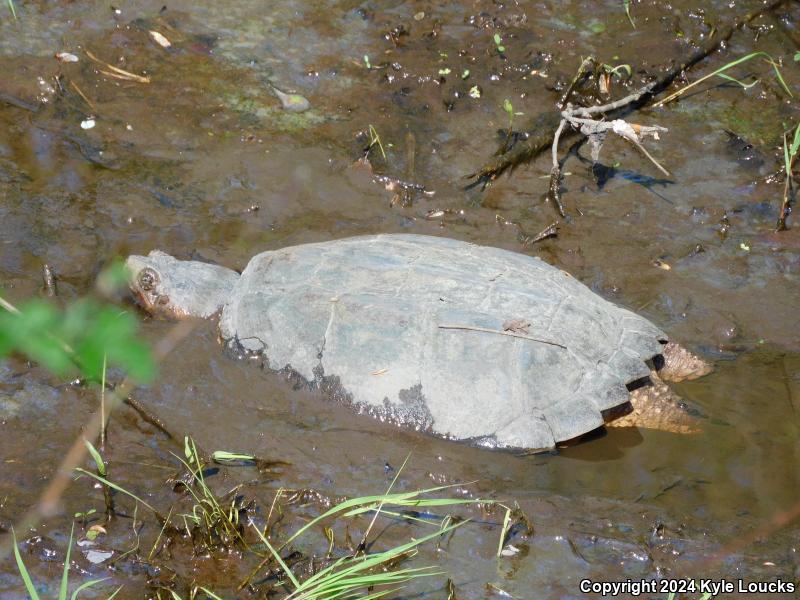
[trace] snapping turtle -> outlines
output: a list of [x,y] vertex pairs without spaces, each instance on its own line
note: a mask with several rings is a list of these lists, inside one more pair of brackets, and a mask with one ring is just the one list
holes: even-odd
[[146,310],[167,315],[210,317],[221,310],[219,329],[225,344],[234,349],[261,355],[270,369],[294,371],[309,383],[343,399],[361,412],[450,438],[493,447],[547,449],[598,428],[606,421],[685,432],[694,429],[691,419],[661,379],[680,380],[707,374],[709,365],[672,342],[651,322],[600,297],[567,273],[531,256],[444,238],[401,234],[386,234],[295,246],[256,255],[240,275],[225,267],[194,261],[180,261],[160,251],[128,258],[132,290]]

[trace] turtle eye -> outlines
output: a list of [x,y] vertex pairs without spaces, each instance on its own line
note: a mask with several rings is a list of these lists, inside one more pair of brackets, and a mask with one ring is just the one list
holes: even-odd
[[159,281],[159,278],[156,272],[150,268],[144,268],[138,276],[138,284],[140,289],[145,292],[150,292],[154,290]]

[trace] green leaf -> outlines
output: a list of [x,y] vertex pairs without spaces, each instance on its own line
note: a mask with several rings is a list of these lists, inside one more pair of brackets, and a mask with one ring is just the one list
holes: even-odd
[[85,439],[83,440],[96,465],[97,469],[99,475],[105,477],[106,475],[106,467],[101,455],[91,442]]
[[800,62],[800,51],[799,51],[795,53],[793,59],[794,57],[794,61]]
[[101,380],[106,356],[112,364],[123,367],[133,379],[141,384],[154,379],[156,368],[149,347],[136,337],[137,319],[132,315],[113,306],[103,306],[90,299],[82,299],[71,304],[63,313],[53,306],[39,300],[33,300],[24,304],[18,312],[0,311],[0,357],[15,350],[60,376],[79,371],[85,377],[96,380]]
[[255,457],[251,455],[238,453],[233,453],[225,451],[215,451],[212,455],[212,460],[219,462],[251,461],[255,461]]
[[73,366],[73,362],[66,348],[55,340],[52,332],[57,331],[59,326],[59,315],[56,308],[40,300],[33,300],[23,305],[18,314],[4,312],[0,314],[0,328],[4,333],[5,342],[3,346],[12,350],[17,350],[44,366],[58,375],[65,375]]

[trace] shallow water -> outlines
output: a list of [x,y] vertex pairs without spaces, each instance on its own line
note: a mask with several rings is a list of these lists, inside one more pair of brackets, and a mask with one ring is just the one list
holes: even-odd
[[[787,101],[765,65],[754,63],[737,74],[757,73],[762,82],[747,91],[728,85],[705,90],[675,105],[640,112],[635,119],[670,128],[650,149],[673,175],[665,179],[638,152],[614,139],[603,148],[602,161],[618,169],[600,190],[575,156],[565,164],[567,216],[557,237],[526,248],[518,240],[517,221],[528,235],[537,233],[557,218],[544,196],[550,164],[547,156],[498,180],[484,192],[463,190],[464,178],[490,156],[509,118],[501,108],[506,97],[513,103],[515,128],[554,104],[556,80],[569,80],[583,55],[651,71],[686,53],[687,42],[708,34],[698,3],[634,3],[635,30],[617,2],[508,3],[338,2],[322,10],[300,2],[246,3],[170,3],[126,3],[119,15],[100,3],[27,3],[18,7],[19,21],[0,21],[0,281],[3,296],[17,303],[39,293],[42,262],[58,273],[60,302],[87,293],[98,271],[114,257],[157,249],[241,268],[254,253],[287,245],[376,232],[409,232],[448,236],[534,254],[562,267],[603,296],[649,317],[670,335],[716,363],[714,374],[676,388],[702,415],[702,433],[692,436],[614,429],[601,437],[550,456],[522,456],[476,449],[375,423],[220,351],[212,324],[200,325],[162,364],[159,382],[135,395],[205,448],[232,449],[292,462],[271,479],[236,469],[220,487],[253,480],[248,490],[267,506],[277,487],[309,488],[334,496],[382,492],[409,451],[414,453],[398,484],[404,489],[474,481],[467,493],[519,502],[536,528],[515,558],[493,559],[502,514],[465,513],[485,522],[459,530],[445,551],[426,556],[451,574],[461,599],[489,597],[489,581],[517,597],[580,597],[578,581],[584,577],[608,580],[672,574],[752,579],[800,578],[796,524],[777,529],[769,523],[797,505],[800,494],[800,325],[795,304],[800,293],[800,227],[772,234],[783,184],[767,177],[781,166],[775,151],[783,125],[798,121],[797,101]],[[7,526],[31,503],[97,403],[95,392],[66,385],[16,358],[0,365],[1,424],[0,526]],[[123,407],[111,422],[109,458],[115,479],[167,505],[172,494],[163,482],[176,468],[170,442]],[[101,493],[82,480],[65,495],[63,514],[20,536],[35,576],[57,588],[70,514],[102,505]],[[797,46],[799,9],[794,5],[735,38],[703,71],[758,48],[784,60],[783,75],[797,96],[800,78],[791,57]],[[112,576],[102,595],[125,581],[128,597],[141,597],[150,573],[142,564],[93,565],[77,553],[75,577]],[[174,559],[183,575],[227,593],[238,567],[234,558]],[[435,195],[417,195],[407,207],[375,177],[379,174],[421,183]],[[304,114],[284,112],[267,83],[308,97],[313,109]],[[86,49],[107,63],[151,78],[147,84],[111,79],[86,57]],[[23,588],[11,561],[0,569],[0,597],[18,597]],[[105,542],[119,554],[134,543],[129,523],[119,519]],[[387,154],[371,151],[372,170],[357,163],[373,125]],[[701,2],[708,22],[732,15],[743,7]],[[169,323],[146,319],[143,333],[154,342],[170,328]],[[147,30],[159,30],[174,43],[169,52],[148,39]],[[729,142],[728,128],[757,148],[752,156]],[[61,64],[52,57],[56,51],[72,51],[81,61]],[[407,540],[410,528],[397,524],[385,536]],[[141,535],[152,543],[158,527],[150,522]],[[492,35],[501,34],[506,58],[499,57]],[[441,597],[442,580],[421,585]],[[90,115],[97,121],[93,130],[79,126]],[[468,97],[473,84],[481,86],[481,98]]]

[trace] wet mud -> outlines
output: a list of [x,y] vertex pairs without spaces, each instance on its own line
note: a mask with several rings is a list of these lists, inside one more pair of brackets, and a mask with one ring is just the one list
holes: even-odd
[[[133,394],[204,449],[238,451],[291,463],[266,474],[250,468],[223,468],[212,482],[222,492],[239,485],[266,511],[279,487],[315,491],[291,509],[292,518],[308,518],[324,511],[325,499],[384,492],[408,453],[412,456],[397,484],[402,491],[453,483],[457,494],[519,503],[535,530],[511,536],[512,555],[495,558],[503,512],[466,507],[460,514],[473,519],[437,551],[429,548],[414,560],[447,571],[460,599],[493,597],[580,598],[579,581],[672,577],[798,581],[798,522],[782,522],[800,503],[800,226],[791,215],[788,232],[773,232],[783,190],[781,132],[800,119],[797,51],[799,7],[793,2],[747,27],[688,79],[758,49],[782,60],[782,74],[796,98],[788,99],[766,63],[748,62],[735,76],[757,75],[759,82],[749,90],[719,79],[672,105],[638,111],[636,121],[670,129],[648,148],[672,174],[666,178],[632,147],[610,139],[601,153],[602,178],[590,169],[588,148],[576,148],[564,165],[564,219],[546,199],[551,157],[543,156],[482,190],[463,187],[508,134],[510,100],[515,129],[553,107],[586,54],[610,64],[630,64],[637,77],[669,67],[735,11],[727,2],[632,3],[633,28],[619,2],[335,2],[322,9],[310,2],[180,3],[128,2],[118,11],[97,3],[15,3],[18,19],[0,16],[0,295],[16,304],[42,293],[42,265],[48,264],[57,282],[55,302],[65,303],[90,291],[98,273],[115,258],[158,250],[241,269],[255,253],[293,244],[375,233],[404,232],[447,236],[540,256],[572,274],[599,294],[644,316],[717,367],[710,376],[673,386],[699,412],[700,432],[690,435],[616,428],[551,455],[517,455],[448,442],[359,415],[286,376],[224,354],[213,323],[200,323],[161,364],[157,382]],[[0,538],[35,500],[98,403],[97,391],[59,379],[18,357],[0,362]],[[72,582],[109,576],[92,594],[105,598],[124,582],[119,598],[153,596],[158,585],[201,583],[228,598],[254,565],[236,552],[193,555],[178,543],[152,563],[122,555],[138,543],[146,556],[159,534],[159,524],[121,497],[124,512],[94,544],[74,548]],[[178,469],[175,443],[123,406],[112,417],[106,453],[111,479],[163,508],[176,500],[168,480]],[[84,476],[67,489],[59,514],[16,536],[43,597],[57,594],[72,514],[103,508],[103,492]],[[20,598],[24,588],[12,559],[0,564],[0,598]],[[445,578],[430,578],[403,593],[446,598]],[[387,524],[380,540],[402,542],[419,529],[401,520]],[[308,99],[306,112],[286,111],[270,86]],[[156,343],[172,324],[142,316],[144,337]],[[328,543],[318,531],[303,551],[324,553]],[[558,235],[524,244],[556,220]],[[60,62],[57,52],[74,53],[79,62]],[[149,32],[158,31],[172,43],[165,49]]]

